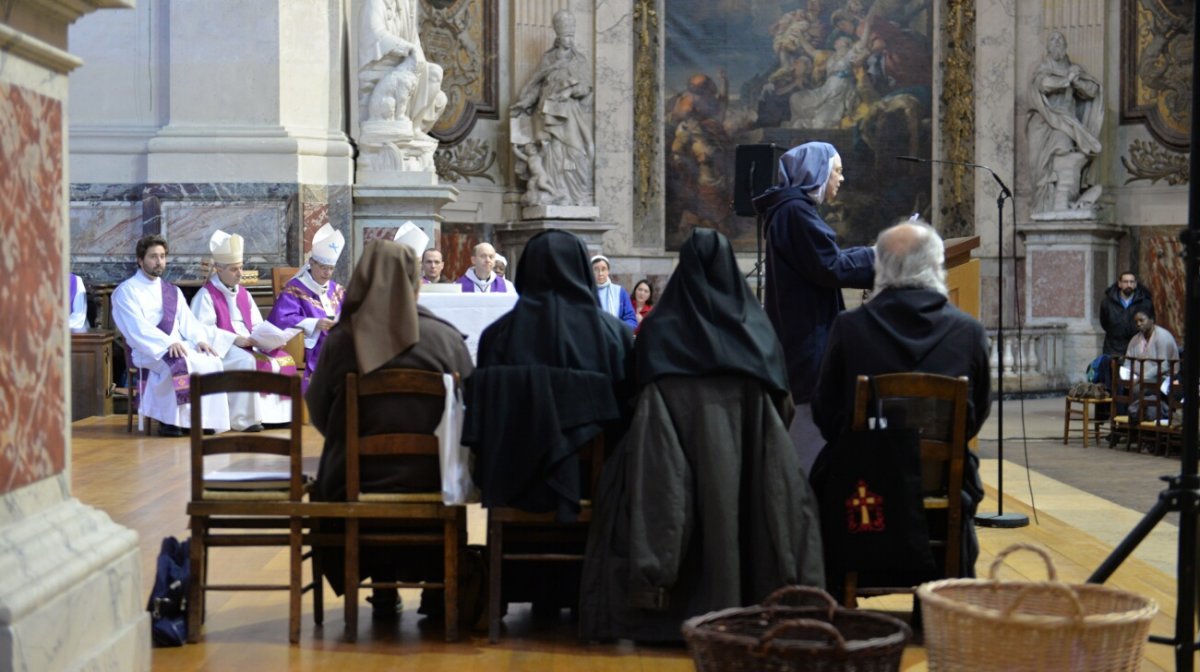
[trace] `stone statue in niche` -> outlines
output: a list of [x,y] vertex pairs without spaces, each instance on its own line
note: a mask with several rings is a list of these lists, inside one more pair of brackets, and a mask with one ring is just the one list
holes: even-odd
[[358,168],[365,172],[434,171],[433,156],[439,143],[428,134],[446,105],[446,94],[441,91],[442,67],[426,60],[418,33],[418,0],[363,0],[358,14],[359,115],[360,123]]
[[1092,209],[1103,188],[1097,184],[1087,185],[1095,158],[1103,148],[1099,138],[1103,122],[1104,108],[1101,83],[1068,58],[1066,38],[1059,32],[1055,32],[1048,38],[1046,58],[1035,69],[1028,94],[1030,102],[1026,126],[1035,191],[1032,206],[1032,213],[1045,213]]
[[589,63],[574,46],[575,16],[567,10],[559,10],[552,18],[556,38],[554,44],[543,56],[535,72],[510,108],[514,157],[518,174],[527,179],[527,189],[523,199],[524,205],[564,205],[589,206],[594,204],[594,151],[592,121],[592,88]]

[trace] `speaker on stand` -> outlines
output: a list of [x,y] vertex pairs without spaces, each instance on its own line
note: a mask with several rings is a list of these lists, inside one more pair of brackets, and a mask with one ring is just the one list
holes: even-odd
[[733,210],[737,216],[756,217],[756,264],[751,273],[756,276],[756,297],[761,304],[762,298],[762,271],[764,259],[763,240],[763,223],[761,217],[753,208],[753,199],[778,184],[779,158],[786,152],[785,148],[772,144],[745,144],[736,146],[733,197]]

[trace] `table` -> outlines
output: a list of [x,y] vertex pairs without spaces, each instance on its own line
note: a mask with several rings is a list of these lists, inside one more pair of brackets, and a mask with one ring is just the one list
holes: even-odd
[[474,362],[475,360],[480,336],[485,328],[512,309],[517,299],[517,293],[457,293],[425,292],[419,293],[418,302],[467,335],[466,343]]

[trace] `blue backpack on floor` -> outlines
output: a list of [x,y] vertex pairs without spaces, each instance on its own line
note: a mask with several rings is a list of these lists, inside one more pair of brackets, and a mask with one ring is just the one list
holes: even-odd
[[153,645],[159,647],[182,646],[187,638],[187,615],[186,600],[190,571],[190,539],[181,543],[174,537],[167,537],[163,539],[157,562],[155,581],[146,608],[151,614],[152,624],[151,629]]

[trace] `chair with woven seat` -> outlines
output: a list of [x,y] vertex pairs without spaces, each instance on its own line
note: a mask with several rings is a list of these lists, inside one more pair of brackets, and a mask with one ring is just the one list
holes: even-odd
[[[382,369],[365,375],[349,373],[346,378],[346,512],[344,518],[345,638],[352,643],[357,639],[358,589],[443,588],[444,595],[445,639],[451,642],[458,640],[458,604],[460,560],[466,539],[465,506],[445,506],[440,491],[426,493],[362,492],[362,458],[376,456],[439,456],[439,440],[435,434],[391,433],[360,436],[360,401],[365,397],[380,395],[401,396],[422,395],[445,399],[446,391],[442,373],[407,369]],[[440,581],[360,581],[359,561],[362,548],[371,546],[440,547],[443,552],[443,571]],[[403,530],[387,529],[386,523],[408,525]],[[381,524],[377,530],[362,524],[368,521]]]
[[[581,510],[577,519],[571,522],[557,522],[554,512],[536,513],[509,507],[488,508],[489,593],[488,604],[489,642],[496,643],[499,639],[503,598],[503,571],[505,562],[539,562],[544,563],[583,562],[587,536],[592,517],[592,500],[585,499],[580,501]],[[579,450],[579,462],[590,466],[590,497],[596,493],[604,461],[604,435],[600,434]],[[545,552],[505,549],[513,545],[541,545],[550,544],[576,548]]]
[[[319,570],[314,566],[314,581],[303,586],[301,576],[303,533],[303,517],[294,514],[286,515],[277,511],[280,504],[299,505],[307,490],[307,480],[302,472],[302,450],[300,413],[301,388],[300,377],[253,371],[233,371],[190,376],[191,420],[191,498],[187,507],[191,530],[191,572],[188,596],[188,642],[196,642],[205,616],[205,596],[208,591],[289,591],[289,642],[299,642],[302,593],[313,590],[317,623],[322,611]],[[201,398],[207,394],[246,392],[277,394],[293,399],[291,428],[285,437],[272,432],[253,434],[230,432],[207,437],[202,431]],[[289,574],[287,584],[211,584],[208,580],[209,550],[216,547],[276,547],[289,547]],[[204,458],[225,455],[253,465],[240,472],[237,463],[222,471],[229,479],[219,479],[216,474],[206,474]],[[262,475],[264,460],[275,473]]]
[[[871,410],[874,385],[890,425],[898,416],[904,419],[903,426],[920,429],[920,455],[923,510],[930,522],[930,543],[935,559],[940,559],[940,568],[943,578],[955,578],[961,575],[963,531],[962,498],[966,444],[967,406],[969,382],[965,376],[956,378],[926,373],[897,373],[875,376],[873,380],[866,376],[857,376],[852,431],[866,431]],[[875,596],[896,593],[914,593],[916,586],[859,586],[859,572],[847,571],[844,582],[844,602],[847,607],[854,607],[858,596]]]

